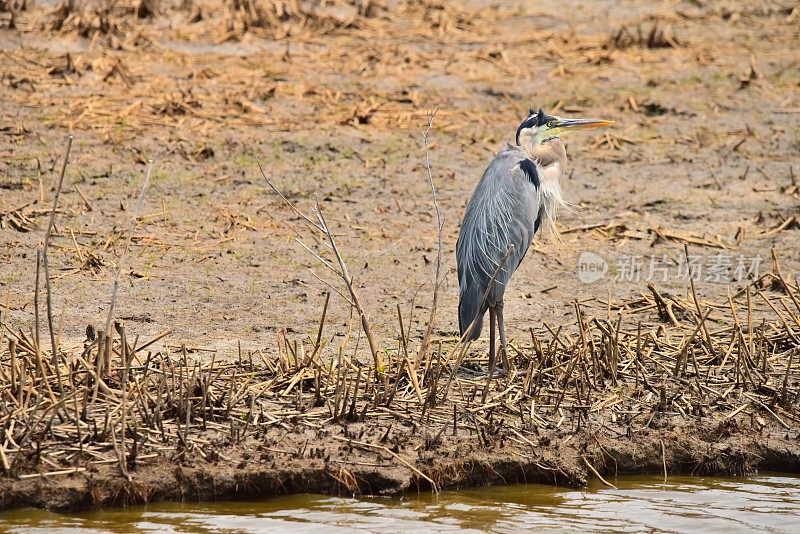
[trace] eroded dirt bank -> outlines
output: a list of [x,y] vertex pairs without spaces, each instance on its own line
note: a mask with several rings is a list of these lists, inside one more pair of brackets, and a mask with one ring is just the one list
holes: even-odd
[[[766,470],[800,473],[800,447],[796,436],[776,427],[755,429],[748,424],[733,423],[685,425],[663,421],[661,429],[644,430],[631,437],[611,437],[606,429],[583,430],[576,433],[543,431],[529,434],[536,446],[513,441],[503,431],[483,445],[462,431],[455,437],[446,431],[435,444],[426,449],[426,438],[409,434],[410,429],[400,428],[382,442],[385,429],[359,423],[317,432],[302,426],[287,434],[268,433],[235,445],[217,447],[220,459],[187,461],[179,455],[137,467],[130,482],[113,466],[98,466],[74,475],[13,481],[5,478],[0,481],[0,508],[32,506],[55,510],[72,510],[164,500],[194,501],[255,498],[277,494],[309,492],[342,495],[398,495],[406,492],[431,491],[431,484],[403,463],[393,460],[388,452],[350,443],[362,442],[399,451],[397,456],[434,481],[438,490],[512,483],[543,483],[578,487],[597,475],[589,469],[586,461],[612,484],[614,475],[647,473],[662,474],[665,465],[668,474],[726,475],[747,475]],[[279,437],[278,445],[269,445]]]

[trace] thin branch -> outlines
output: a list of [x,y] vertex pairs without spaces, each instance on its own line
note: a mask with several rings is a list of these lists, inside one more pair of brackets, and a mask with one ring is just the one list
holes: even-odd
[[581,458],[585,464],[594,475],[605,485],[610,488],[614,489],[618,489],[616,486],[605,480],[591,463],[582,455]]
[[352,307],[355,308],[355,304],[343,293],[329,282],[323,278],[318,275],[313,269],[309,269],[312,275],[342,298],[342,299]]
[[48,252],[50,239],[55,222],[55,217],[62,188],[72,144],[74,137],[70,134],[67,139],[67,145],[57,186],[43,245],[42,260],[45,272],[46,290],[46,304],[49,330],[51,342],[52,358],[53,365],[56,371],[59,391],[63,393],[63,386],[58,357],[58,349],[54,329],[52,307],[52,289],[49,271]]
[[324,229],[307,216],[300,211],[276,188],[268,178],[253,147],[251,148],[258,167],[264,179],[273,192],[277,194],[292,211],[314,227],[320,232],[324,232]]
[[367,337],[377,376],[383,369],[378,348],[366,313],[357,293],[343,257],[338,248],[333,234],[327,224],[319,204],[316,200],[314,209],[317,219],[317,223],[302,212],[277,189],[267,176],[253,147],[253,154],[260,172],[265,181],[273,192],[279,196],[282,200],[292,211],[315,229],[326,236],[328,243],[321,241],[319,242],[332,250],[338,264],[338,269],[314,251],[299,239],[295,240],[327,268],[335,272],[345,284],[350,295],[349,299],[329,284],[312,272],[312,274],[336,292],[358,312],[363,329]]
[[435,268],[435,280],[430,315],[426,331],[420,346],[415,363],[415,368],[424,359],[428,352],[435,322],[438,298],[438,294],[441,284],[442,233],[443,231],[443,220],[441,212],[438,206],[436,188],[433,180],[429,149],[429,139],[434,117],[438,111],[438,107],[431,112],[429,112],[427,125],[423,130],[423,142],[425,154],[425,165],[427,172],[437,224],[437,254]]
[[319,261],[326,267],[338,275],[339,273],[336,268],[314,251],[299,238],[295,237],[294,240]]
[[315,212],[319,222],[320,227],[327,237],[329,241],[334,254],[339,264],[340,270],[339,274],[346,285],[356,309],[361,319],[362,327],[367,337],[371,352],[373,357],[376,373],[382,373],[382,365],[379,352],[372,331],[369,321],[362,304],[353,284],[353,280],[350,275],[345,262],[336,244],[335,239],[327,224],[318,202],[315,199]]

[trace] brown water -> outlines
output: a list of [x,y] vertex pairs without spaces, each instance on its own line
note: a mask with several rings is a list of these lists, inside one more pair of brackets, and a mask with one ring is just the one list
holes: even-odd
[[769,475],[743,479],[735,478],[670,477],[665,483],[660,477],[622,477],[616,480],[617,490],[595,485],[580,491],[537,485],[496,487],[464,491],[444,492],[437,497],[429,494],[412,495],[402,499],[374,498],[359,499],[311,495],[284,496],[260,501],[198,503],[164,503],[68,515],[29,509],[22,509],[0,513],[0,532],[217,532],[246,533],[276,531],[292,533],[361,531],[391,533],[424,530],[428,532],[515,532],[525,529],[540,531],[623,532],[657,531],[662,532],[800,532],[800,479],[781,475]]

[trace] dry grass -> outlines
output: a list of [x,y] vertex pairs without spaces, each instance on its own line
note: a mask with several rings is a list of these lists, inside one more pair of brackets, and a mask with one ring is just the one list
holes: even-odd
[[[376,2],[269,0],[232,0],[224,2],[192,2],[159,6],[157,17],[141,17],[141,0],[64,0],[54,10],[27,12],[16,25],[22,33],[50,32],[57,36],[80,37],[90,41],[86,53],[63,57],[63,65],[50,65],[30,81],[38,86],[73,82],[91,72],[110,84],[122,83],[134,93],[119,99],[110,93],[103,104],[90,105],[83,94],[72,100],[66,113],[72,117],[71,126],[90,123],[99,128],[114,129],[120,116],[128,127],[136,129],[182,123],[186,115],[202,129],[216,128],[222,116],[228,125],[262,126],[277,131],[297,130],[314,117],[324,116],[327,124],[415,127],[425,117],[420,94],[380,90],[374,86],[332,90],[317,83],[277,83],[256,92],[252,84],[241,85],[240,80],[257,78],[250,67],[228,66],[224,72],[198,68],[191,76],[194,93],[178,90],[165,100],[162,89],[171,85],[157,75],[136,75],[143,65],[130,63],[126,53],[136,50],[161,53],[155,25],[159,18],[186,18],[188,23],[166,37],[181,41],[204,42],[249,41],[262,37],[285,43],[286,51],[280,62],[270,67],[280,70],[294,62],[295,44],[311,43],[333,33],[358,51],[347,59],[348,68],[382,75],[381,68],[421,67],[430,60],[425,55],[393,46],[383,50],[368,43],[375,35],[390,35],[412,40],[426,38],[432,33],[445,43],[467,37],[487,42],[492,38],[485,25],[490,20],[509,20],[516,12],[500,8],[473,8],[432,0],[404,0],[389,11]],[[489,124],[486,115],[472,110],[442,109],[438,114],[439,127],[448,130],[474,120]],[[338,48],[296,59],[307,64],[305,79],[320,71],[320,66],[342,62]],[[510,56],[506,52],[481,59],[508,69]],[[201,86],[227,84],[236,81],[222,93]],[[276,105],[287,98],[296,101],[286,106]]]
[[89,39],[93,46],[98,43],[106,47],[117,50],[133,48],[153,43],[145,34],[138,22],[142,19],[150,19],[158,14],[158,0],[135,0],[131,1],[111,0],[62,0],[49,14],[44,24],[44,29],[57,32],[71,34]]

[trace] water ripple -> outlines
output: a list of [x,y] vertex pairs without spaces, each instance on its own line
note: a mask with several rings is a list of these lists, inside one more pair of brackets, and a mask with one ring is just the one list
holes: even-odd
[[0,531],[19,533],[114,533],[123,532],[202,533],[209,532],[248,533],[278,531],[292,534],[354,532],[397,533],[423,530],[428,533],[451,532],[518,532],[524,530],[543,532],[685,532],[798,532],[800,523],[800,479],[779,474],[748,478],[717,478],[671,477],[666,481],[653,477],[621,477],[615,481],[619,489],[610,489],[596,485],[581,491],[537,485],[507,486],[445,492],[437,497],[428,494],[410,495],[402,499],[372,498],[355,499],[315,495],[281,496],[260,501],[201,503],[163,503],[69,515],[29,509],[0,512]]

